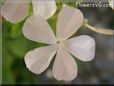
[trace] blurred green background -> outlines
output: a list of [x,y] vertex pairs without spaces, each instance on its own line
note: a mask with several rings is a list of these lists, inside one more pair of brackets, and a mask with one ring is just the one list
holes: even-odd
[[[3,18],[2,19],[2,84],[64,84],[62,83],[67,84],[114,84],[114,69],[113,65],[114,61],[113,56],[113,48],[114,40],[113,36],[108,36],[99,34],[91,31],[84,27],[80,28],[80,30],[73,36],[77,36],[82,34],[86,34],[91,36],[95,38],[96,42],[96,56],[94,60],[90,62],[83,62],[76,59],[76,61],[78,64],[78,69],[79,67],[78,74],[78,75],[76,79],[70,82],[68,82],[58,81],[53,78],[51,73],[52,63],[50,66],[45,72],[39,75],[34,74],[29,71],[26,67],[24,61],[24,57],[27,52],[38,47],[44,46],[44,44],[37,43],[26,39],[22,33],[22,28],[24,23],[26,19],[21,22],[17,24],[13,24],[7,21]],[[89,23],[92,25],[100,27],[114,29],[113,23],[114,25],[113,17],[113,13],[111,9],[112,8],[106,8],[102,7],[100,8],[78,8],[83,12],[86,19],[88,19]],[[58,12],[59,12],[62,6],[62,4],[61,2],[57,2],[58,9],[57,10],[54,16],[49,19],[48,21],[52,28],[55,33],[55,30]],[[75,0],[71,2],[63,2],[70,6],[75,7]],[[32,15],[32,7],[30,3],[29,12],[29,16]]]

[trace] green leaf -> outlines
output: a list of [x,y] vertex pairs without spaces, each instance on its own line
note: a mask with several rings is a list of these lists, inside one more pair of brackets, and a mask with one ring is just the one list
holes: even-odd
[[28,41],[21,39],[23,38],[19,38],[19,39],[9,41],[8,40],[6,45],[10,53],[11,52],[14,56],[15,54],[15,57],[23,58],[23,57],[27,50],[27,45],[28,47],[27,42]]
[[3,55],[2,62],[3,60],[2,65],[2,84],[14,84],[15,82],[13,73],[11,69],[11,67],[13,60],[11,55],[9,54],[5,48],[3,48]]

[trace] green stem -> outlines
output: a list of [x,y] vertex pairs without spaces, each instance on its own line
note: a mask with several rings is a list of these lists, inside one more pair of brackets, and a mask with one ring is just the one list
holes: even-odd
[[114,35],[114,30],[108,29],[99,28],[92,26],[87,23],[84,23],[84,26],[93,31],[101,34],[108,35]]

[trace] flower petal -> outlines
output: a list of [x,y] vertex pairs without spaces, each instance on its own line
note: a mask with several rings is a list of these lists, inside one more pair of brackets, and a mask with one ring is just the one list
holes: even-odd
[[55,0],[46,0],[48,1],[44,0],[32,0],[33,8],[33,10],[34,14],[39,15],[45,18],[46,19],[51,18],[49,17],[53,16],[56,11],[57,8]]
[[51,29],[51,28],[47,22],[44,18],[38,15],[34,15],[30,17],[26,20],[26,21],[23,28],[23,33],[25,36],[26,37],[31,40],[33,41],[40,42],[48,44],[55,44],[56,43],[56,39],[54,33]]
[[57,27],[57,32],[56,30],[57,34],[56,32],[58,40],[64,40],[68,38],[72,35],[80,28],[83,23],[84,18],[82,12],[78,9],[72,7],[66,6],[64,6],[62,10],[60,12],[58,16]]
[[114,11],[114,0],[108,0],[110,8],[111,7]]
[[24,60],[25,60],[25,63],[28,69],[34,73],[39,74],[43,72],[45,70],[46,70],[50,63],[52,59],[56,52],[57,48],[57,46],[55,45],[51,45],[49,46],[38,48],[27,53]]
[[86,35],[83,35],[81,36],[69,39],[66,41],[66,46],[71,54],[72,54],[79,59],[83,61],[89,61],[93,59],[95,55],[95,40],[93,38]]
[[53,67],[52,73],[53,71],[53,76],[58,80],[70,81],[74,79],[77,75],[77,69],[78,71],[77,66],[77,65],[75,61],[72,56],[67,52],[69,51],[64,50],[63,47],[60,46],[58,49],[58,50],[55,60]]
[[4,18],[12,23],[18,23],[24,19],[26,19],[24,18],[28,16],[28,1],[26,0],[16,1],[12,0],[14,1],[8,0],[6,0],[6,1],[2,8],[2,15]]

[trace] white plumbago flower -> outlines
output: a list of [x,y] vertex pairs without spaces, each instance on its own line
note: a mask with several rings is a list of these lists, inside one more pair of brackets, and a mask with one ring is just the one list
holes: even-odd
[[[2,15],[6,20],[11,22],[12,23],[18,23],[24,19],[28,16],[28,5],[29,1],[27,0],[6,0],[6,1],[2,8]],[[32,0],[33,10],[33,12],[35,15],[39,15],[45,18],[46,19],[50,18],[55,13],[57,8],[55,0],[46,0],[48,1],[44,0]]]
[[111,7],[114,11],[114,0],[108,0],[110,8]]
[[[58,80],[70,81],[74,79],[77,75],[77,69],[78,71],[77,65],[73,57],[71,56],[73,55],[77,58],[83,61],[89,61],[93,59],[95,55],[95,41],[92,37],[85,35],[83,35],[76,37],[68,39],[71,36],[82,26],[84,19],[83,15],[81,11],[75,8],[67,6],[64,6],[60,12],[58,16],[56,31],[56,37],[54,34],[51,28],[47,22],[43,17],[37,15],[37,16],[34,15],[27,19],[25,23],[23,28],[23,32],[24,36],[33,41],[38,42],[44,43],[49,45],[32,50],[26,54],[24,59],[27,68],[34,73],[39,74],[46,70],[48,67],[51,61],[55,55],[56,54],[55,60],[53,66],[52,72],[53,76],[54,77]],[[57,51],[57,55],[56,53]]]

